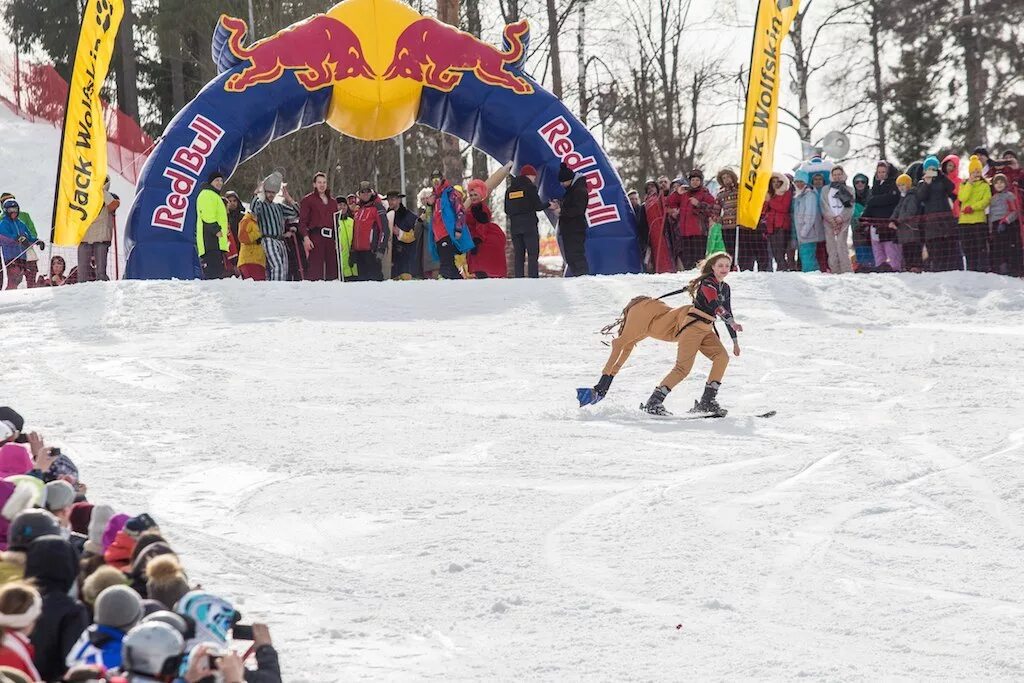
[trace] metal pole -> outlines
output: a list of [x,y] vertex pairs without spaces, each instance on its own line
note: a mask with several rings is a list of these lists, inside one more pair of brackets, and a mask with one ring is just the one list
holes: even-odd
[[398,135],[399,156],[400,170],[400,193],[405,194],[407,186],[406,177],[405,151],[404,142],[404,132]]

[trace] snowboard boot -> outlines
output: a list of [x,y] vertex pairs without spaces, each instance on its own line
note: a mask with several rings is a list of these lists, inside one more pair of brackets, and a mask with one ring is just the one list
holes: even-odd
[[668,416],[672,414],[664,408],[663,402],[671,390],[667,387],[663,386],[659,386],[654,391],[646,404],[641,406],[642,410],[650,414],[662,416]]
[[706,385],[701,401],[696,401],[691,413],[702,413],[724,417],[728,411],[722,408],[717,401],[717,394],[720,386],[720,382],[711,382]]

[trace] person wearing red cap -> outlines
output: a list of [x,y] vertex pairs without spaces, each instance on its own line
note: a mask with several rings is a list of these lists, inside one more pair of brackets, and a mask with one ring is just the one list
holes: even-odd
[[521,278],[527,275],[531,278],[539,278],[539,265],[540,242],[537,213],[547,208],[541,199],[536,184],[538,173],[532,165],[527,164],[521,167],[519,175],[512,177],[507,186],[504,206],[508,221],[509,232],[513,242],[513,268],[515,277]]

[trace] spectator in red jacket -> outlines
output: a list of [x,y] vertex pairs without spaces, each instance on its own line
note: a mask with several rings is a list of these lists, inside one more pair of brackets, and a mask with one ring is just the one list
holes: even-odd
[[687,176],[687,183],[681,185],[671,194],[666,203],[669,210],[678,212],[676,243],[677,247],[677,258],[681,261],[682,269],[687,270],[695,267],[705,256],[708,219],[716,210],[715,199],[704,185],[704,176],[702,171],[694,169]]
[[325,173],[319,172],[313,176],[313,191],[306,195],[300,203],[299,222],[299,231],[308,261],[304,274],[307,281],[339,280],[338,252],[336,238],[335,215],[338,211],[337,200],[327,192],[327,177]]
[[[655,273],[665,273],[674,272],[671,254],[665,229],[667,215],[665,203],[666,198],[660,184],[647,183],[647,195],[644,202],[644,214],[648,227],[648,234],[650,249],[650,269]],[[664,178],[664,185],[666,192],[669,185],[668,179]]]
[[775,270],[796,270],[795,256],[789,248],[793,217],[792,212],[792,194],[790,181],[783,173],[772,173],[769,190],[764,206],[762,215],[771,254],[775,262]]

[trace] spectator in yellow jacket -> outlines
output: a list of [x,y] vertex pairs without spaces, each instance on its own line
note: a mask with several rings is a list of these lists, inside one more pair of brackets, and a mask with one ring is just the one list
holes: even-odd
[[238,234],[239,245],[238,267],[243,279],[262,281],[266,280],[266,259],[262,244],[263,237],[256,219],[251,213],[246,213],[239,223]]
[[198,196],[197,209],[196,244],[205,279],[221,279],[228,276],[225,266],[225,255],[229,250],[228,236],[229,230],[226,206],[220,194],[224,184],[224,179],[222,173],[214,172],[209,177],[207,184]]
[[988,183],[982,176],[983,164],[977,156],[971,156],[969,164],[969,179],[961,184],[957,196],[960,204],[959,231],[960,242],[968,270],[979,271],[986,271],[987,222],[986,211],[991,201],[991,189]]

